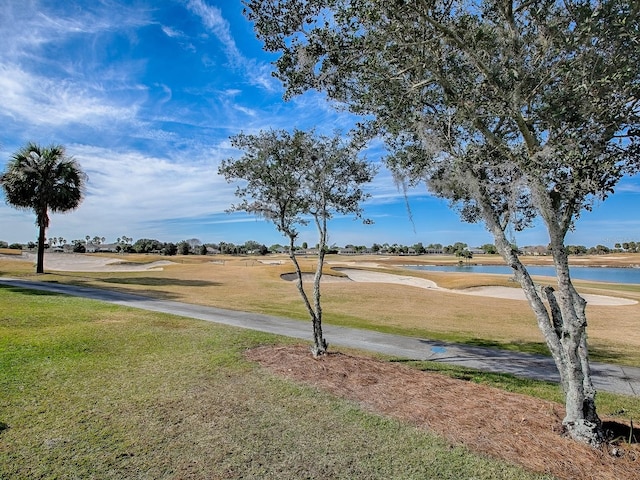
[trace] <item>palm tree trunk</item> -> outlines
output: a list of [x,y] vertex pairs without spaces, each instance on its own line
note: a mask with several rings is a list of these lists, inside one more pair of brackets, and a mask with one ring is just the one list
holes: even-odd
[[44,274],[44,249],[45,243],[46,227],[39,221],[39,231],[37,253],[37,260],[36,273],[40,274]]

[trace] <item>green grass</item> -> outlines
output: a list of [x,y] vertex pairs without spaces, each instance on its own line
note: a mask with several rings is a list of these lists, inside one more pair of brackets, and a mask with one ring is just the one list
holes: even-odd
[[4,287],[0,290],[0,479],[94,478],[99,479],[143,478],[357,478],[361,479],[460,478],[492,479],[539,478],[512,466],[477,456],[416,428],[366,412],[354,404],[264,373],[255,365],[243,359],[242,351],[259,344],[288,341],[279,337],[167,315],[130,309],[84,299]]

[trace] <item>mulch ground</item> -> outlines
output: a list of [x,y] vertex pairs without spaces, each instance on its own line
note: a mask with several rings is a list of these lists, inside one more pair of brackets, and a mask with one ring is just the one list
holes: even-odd
[[398,363],[381,361],[363,356],[354,356],[336,352],[314,359],[306,345],[291,346],[267,346],[249,350],[246,356],[274,374],[330,392],[335,395],[358,403],[366,410],[404,421],[438,434],[454,445],[462,444],[472,451],[520,465],[531,471],[550,474],[562,479],[640,479],[640,448],[639,444],[609,445],[596,449],[578,443],[566,437],[563,432],[562,422],[564,407],[559,404],[429,372],[423,372]]

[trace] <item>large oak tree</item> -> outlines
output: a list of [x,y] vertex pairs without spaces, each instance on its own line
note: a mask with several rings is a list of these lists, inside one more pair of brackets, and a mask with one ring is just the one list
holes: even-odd
[[[580,214],[608,196],[623,176],[637,172],[639,162],[640,1],[621,0],[247,0],[246,13],[268,50],[280,53],[276,74],[285,84],[287,98],[313,88],[324,92],[333,100],[363,117],[359,132],[366,136],[380,135],[389,146],[389,165],[407,186],[425,182],[432,192],[450,200],[466,221],[482,221],[494,236],[495,244],[523,288],[560,373],[566,399],[565,427],[574,438],[594,444],[602,442],[602,427],[596,411],[587,350],[585,303],[571,282],[565,238]],[[508,240],[508,228],[523,229],[540,217],[548,232],[557,278],[556,288],[535,284]]]

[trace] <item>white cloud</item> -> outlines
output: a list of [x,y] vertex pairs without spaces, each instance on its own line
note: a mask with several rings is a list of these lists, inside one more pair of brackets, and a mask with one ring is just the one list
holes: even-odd
[[22,1],[18,2],[10,0],[0,3],[0,29],[3,33],[3,55],[8,58],[22,57],[26,54],[37,56],[40,47],[78,35],[87,35],[139,27],[150,24],[149,11],[137,6],[117,5],[117,9],[111,2],[91,2],[90,6],[65,11],[65,3],[55,2]]
[[185,36],[184,33],[172,28],[168,26],[163,25],[162,24],[161,29],[165,34],[166,35],[171,38],[181,38]]
[[[86,198],[76,211],[52,216],[49,235],[63,236],[68,239],[83,238],[87,234],[104,236],[111,241],[122,234],[139,238],[149,236],[171,241],[166,225],[176,220],[182,223],[197,222],[202,218],[221,216],[221,220],[206,223],[235,223],[243,220],[227,218],[225,211],[235,200],[234,194],[235,186],[229,184],[216,173],[219,160],[228,153],[225,145],[200,152],[190,152],[180,159],[157,157],[130,150],[119,151],[87,145],[68,145],[67,153],[74,156],[89,177]],[[0,230],[3,230],[1,240],[21,242],[34,238],[36,234],[32,212],[16,210],[4,204],[0,206]],[[11,223],[13,231],[9,232],[2,225]]]
[[194,13],[200,17],[207,28],[212,31],[219,41],[223,44],[228,61],[234,66],[241,66],[245,61],[236,44],[231,33],[229,24],[224,18],[220,9],[216,7],[207,5],[201,0],[190,0],[187,7]]
[[178,162],[169,158],[154,157],[135,151],[117,151],[90,146],[72,145],[68,149],[80,163],[89,176],[89,191],[85,203],[90,207],[112,209],[131,216],[157,220],[184,217],[191,217],[222,212],[227,206],[232,195],[232,188],[217,174],[214,161],[207,158],[193,158],[192,152]]
[[0,65],[0,103],[4,114],[28,123],[55,126],[64,126],[70,123],[79,122],[95,126],[115,120],[126,121],[135,118],[138,110],[138,104],[121,105],[100,96],[96,90],[87,85],[81,85],[71,81],[55,81],[23,70],[16,66],[8,65]]

